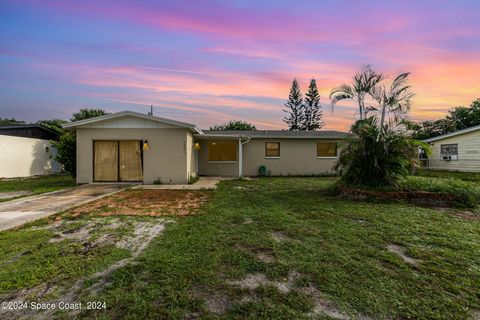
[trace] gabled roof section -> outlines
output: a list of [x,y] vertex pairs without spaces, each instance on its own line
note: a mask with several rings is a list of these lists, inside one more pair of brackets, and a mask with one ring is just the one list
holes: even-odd
[[78,121],[72,122],[62,125],[63,129],[74,129],[81,126],[88,125],[104,121],[116,119],[126,117],[132,117],[173,125],[187,128],[196,133],[200,134],[203,132],[193,124],[170,119],[141,113],[132,111],[123,111],[119,112],[106,115],[92,118]]
[[301,131],[279,130],[254,130],[250,131],[242,130],[203,130],[203,136],[216,137],[214,136],[225,137],[238,137],[261,138],[268,138],[272,139],[279,138],[303,138],[334,139],[340,139],[345,138],[348,134],[344,132],[334,131]]
[[480,130],[480,125],[479,125],[460,130],[442,135],[441,135],[431,138],[423,140],[423,142],[427,142],[426,143],[444,139],[464,134],[475,131]]

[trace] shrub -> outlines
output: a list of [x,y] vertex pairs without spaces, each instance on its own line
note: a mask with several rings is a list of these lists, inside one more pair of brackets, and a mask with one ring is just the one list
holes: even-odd
[[339,158],[335,168],[341,176],[341,180],[345,185],[374,187],[383,186],[395,186],[399,178],[406,175],[416,166],[418,166],[418,147],[421,146],[429,151],[429,147],[419,141],[411,139],[400,133],[395,131],[386,125],[382,127],[379,126],[375,117],[371,117],[364,120],[360,120],[351,127],[352,134],[341,146]]
[[62,164],[65,171],[71,174],[75,179],[76,175],[76,133],[68,131],[64,131],[61,135],[58,141],[54,141],[52,144],[56,147],[58,152],[55,160]]

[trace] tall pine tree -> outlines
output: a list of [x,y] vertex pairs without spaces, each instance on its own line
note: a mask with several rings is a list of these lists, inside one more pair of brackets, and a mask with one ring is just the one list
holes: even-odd
[[299,85],[296,79],[293,79],[292,85],[287,102],[285,104],[286,109],[283,109],[283,111],[288,114],[282,119],[288,126],[289,130],[300,130],[301,126],[302,118],[302,105],[303,101],[302,96]]
[[300,130],[319,130],[324,126],[324,122],[322,120],[323,113],[321,109],[320,101],[320,97],[315,79],[311,79],[309,86],[308,91],[305,96],[302,113],[302,117],[301,121]]

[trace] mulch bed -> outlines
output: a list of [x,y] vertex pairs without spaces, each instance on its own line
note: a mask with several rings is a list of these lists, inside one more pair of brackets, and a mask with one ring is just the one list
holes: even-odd
[[454,207],[457,200],[454,194],[433,192],[417,191],[375,191],[359,189],[354,189],[343,187],[338,188],[338,195],[341,197],[353,200],[368,200],[391,201],[406,201],[421,205],[426,205],[434,207]]
[[123,215],[152,216],[177,215],[182,216],[196,214],[201,206],[209,199],[211,192],[204,190],[129,190],[117,193],[111,196],[100,199],[80,206],[69,211],[68,214],[75,216],[83,214],[94,214],[102,216]]

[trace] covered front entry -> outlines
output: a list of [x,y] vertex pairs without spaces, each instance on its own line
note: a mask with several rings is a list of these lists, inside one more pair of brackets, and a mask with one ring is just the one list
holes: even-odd
[[94,164],[93,177],[93,182],[108,182],[127,181],[131,182],[138,181],[143,181],[143,164],[142,141],[134,140],[118,140],[116,141],[94,141],[93,144],[93,160]]

